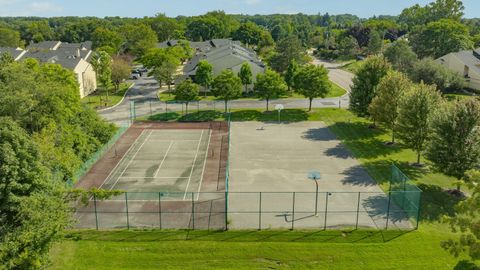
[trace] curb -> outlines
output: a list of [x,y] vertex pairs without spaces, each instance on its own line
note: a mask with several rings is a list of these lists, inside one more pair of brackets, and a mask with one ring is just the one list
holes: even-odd
[[116,104],[110,107],[104,108],[100,110],[97,110],[97,112],[101,112],[112,109],[120,105],[124,100],[126,95],[133,86],[135,86],[135,83],[132,83],[132,84],[125,92],[121,100]]

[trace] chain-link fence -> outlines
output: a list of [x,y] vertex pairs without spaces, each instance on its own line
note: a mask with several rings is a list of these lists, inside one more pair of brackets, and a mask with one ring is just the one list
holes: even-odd
[[146,193],[129,192],[107,200],[98,200],[94,197],[85,205],[80,205],[76,213],[78,221],[78,227],[103,229],[118,228],[198,229],[207,230],[248,229],[349,229],[366,228],[384,230],[388,229],[409,230],[416,229],[418,225],[418,219],[412,220],[412,215],[418,216],[418,212],[414,213],[414,208],[406,208],[398,198],[420,197],[421,191],[391,191],[387,194],[376,192],[276,192],[228,192],[174,193],[170,192]]

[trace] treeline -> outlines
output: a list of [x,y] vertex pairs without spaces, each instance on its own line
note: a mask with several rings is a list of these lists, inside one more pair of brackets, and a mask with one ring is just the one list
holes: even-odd
[[341,57],[353,57],[359,54],[375,54],[382,50],[384,43],[392,42],[404,36],[409,38],[416,53],[421,56],[438,57],[444,50],[434,51],[435,47],[431,46],[431,36],[437,29],[458,33],[453,37],[458,44],[448,48],[450,50],[475,46],[480,46],[480,19],[463,19],[464,6],[460,0],[438,0],[423,7],[417,5],[406,9],[398,16],[381,16],[363,19],[353,15],[331,15],[327,14],[307,15],[303,14],[287,15],[280,14],[268,15],[230,15],[220,11],[213,11],[200,16],[171,18],[161,14],[154,17],[134,18],[107,17],[103,18],[89,17],[56,17],[52,18],[18,17],[0,18],[0,46],[24,46],[34,42],[56,39],[66,42],[80,42],[90,40],[94,42],[94,47],[114,54],[129,53],[140,56],[159,42],[171,39],[184,39],[195,41],[223,38],[234,38],[256,49],[264,55],[268,55],[274,44],[290,36],[296,36],[304,47],[318,48],[322,57],[336,58]]
[[58,238],[63,229],[70,224],[72,214],[68,204],[71,195],[66,187],[66,183],[87,159],[109,140],[115,131],[115,127],[100,119],[96,112],[83,106],[80,101],[78,84],[75,75],[70,71],[56,64],[41,64],[31,58],[17,63],[7,53],[0,56],[0,241],[0,269],[43,269],[47,260],[48,251],[53,241]]

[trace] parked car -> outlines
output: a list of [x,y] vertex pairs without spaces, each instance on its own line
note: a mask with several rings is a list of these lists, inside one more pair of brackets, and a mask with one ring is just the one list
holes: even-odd
[[133,80],[137,80],[142,76],[138,73],[134,72],[132,72],[130,76],[130,79]]

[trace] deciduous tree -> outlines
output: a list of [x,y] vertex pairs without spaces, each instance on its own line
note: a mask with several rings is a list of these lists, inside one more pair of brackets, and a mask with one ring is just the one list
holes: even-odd
[[398,40],[392,44],[385,50],[384,55],[387,60],[391,63],[394,69],[407,74],[412,70],[417,60],[417,55],[413,51],[407,42],[403,40]]
[[252,76],[252,71],[250,65],[246,62],[243,64],[242,64],[241,68],[238,74],[238,75],[242,82],[245,88],[245,93],[249,92],[248,91],[248,85],[250,85],[251,84],[253,80]]
[[106,96],[106,102],[108,102],[109,94],[109,90],[112,85],[112,58],[107,52],[101,51],[92,56],[91,62],[97,76],[97,78],[105,90]]
[[421,155],[425,149],[433,131],[431,125],[432,118],[434,113],[438,108],[442,99],[440,93],[432,86],[421,83],[410,88],[401,99],[399,106],[397,125],[397,134],[406,146],[414,150],[417,155],[417,159],[416,163],[420,166]]
[[197,66],[197,70],[195,76],[195,82],[202,86],[203,86],[205,95],[206,97],[207,92],[213,81],[213,69],[212,65],[205,60],[201,60]]
[[115,57],[112,62],[111,69],[111,79],[115,87],[115,90],[118,91],[120,87],[120,84],[125,80],[129,78],[130,72],[130,66],[127,61],[119,57]]
[[242,87],[242,83],[240,79],[230,70],[225,70],[219,75],[214,79],[212,86],[212,92],[215,96],[220,98],[224,100],[225,104],[225,114],[228,109],[228,101],[236,99],[241,96]]
[[388,127],[392,133],[391,143],[395,143],[395,139],[397,120],[399,113],[400,101],[405,93],[410,89],[412,85],[411,81],[407,77],[407,76],[399,72],[394,71],[390,71],[386,76],[381,79],[378,85],[376,95],[369,106],[369,112],[372,118]]
[[195,101],[198,99],[199,91],[199,85],[196,84],[191,81],[193,80],[189,79],[189,78],[177,85],[177,86],[174,92],[174,96],[175,100],[180,101],[185,103],[186,107],[186,112],[188,115],[188,106],[190,102]]
[[[427,156],[434,165],[437,170],[449,176],[452,176],[460,180],[464,177],[466,172],[477,167],[480,161],[480,102],[473,98],[461,101],[457,101],[453,104],[447,104],[436,114],[433,120],[432,125],[434,132],[427,150]],[[457,190],[461,186],[457,183]]]
[[277,98],[286,92],[287,87],[283,79],[279,74],[272,70],[267,70],[264,74],[260,73],[257,76],[256,81],[254,87],[255,91],[259,97],[265,99],[266,103],[266,110],[269,111],[269,100]]
[[381,56],[374,56],[368,58],[358,70],[353,80],[353,85],[350,94],[350,109],[356,114],[362,116],[368,115],[368,107],[375,96],[378,84],[383,77],[387,74],[391,67],[389,63]]
[[312,108],[312,103],[313,99],[319,97],[324,98],[328,93],[332,87],[328,77],[328,70],[323,66],[307,65],[299,69],[294,78],[295,91],[309,99],[309,112]]

